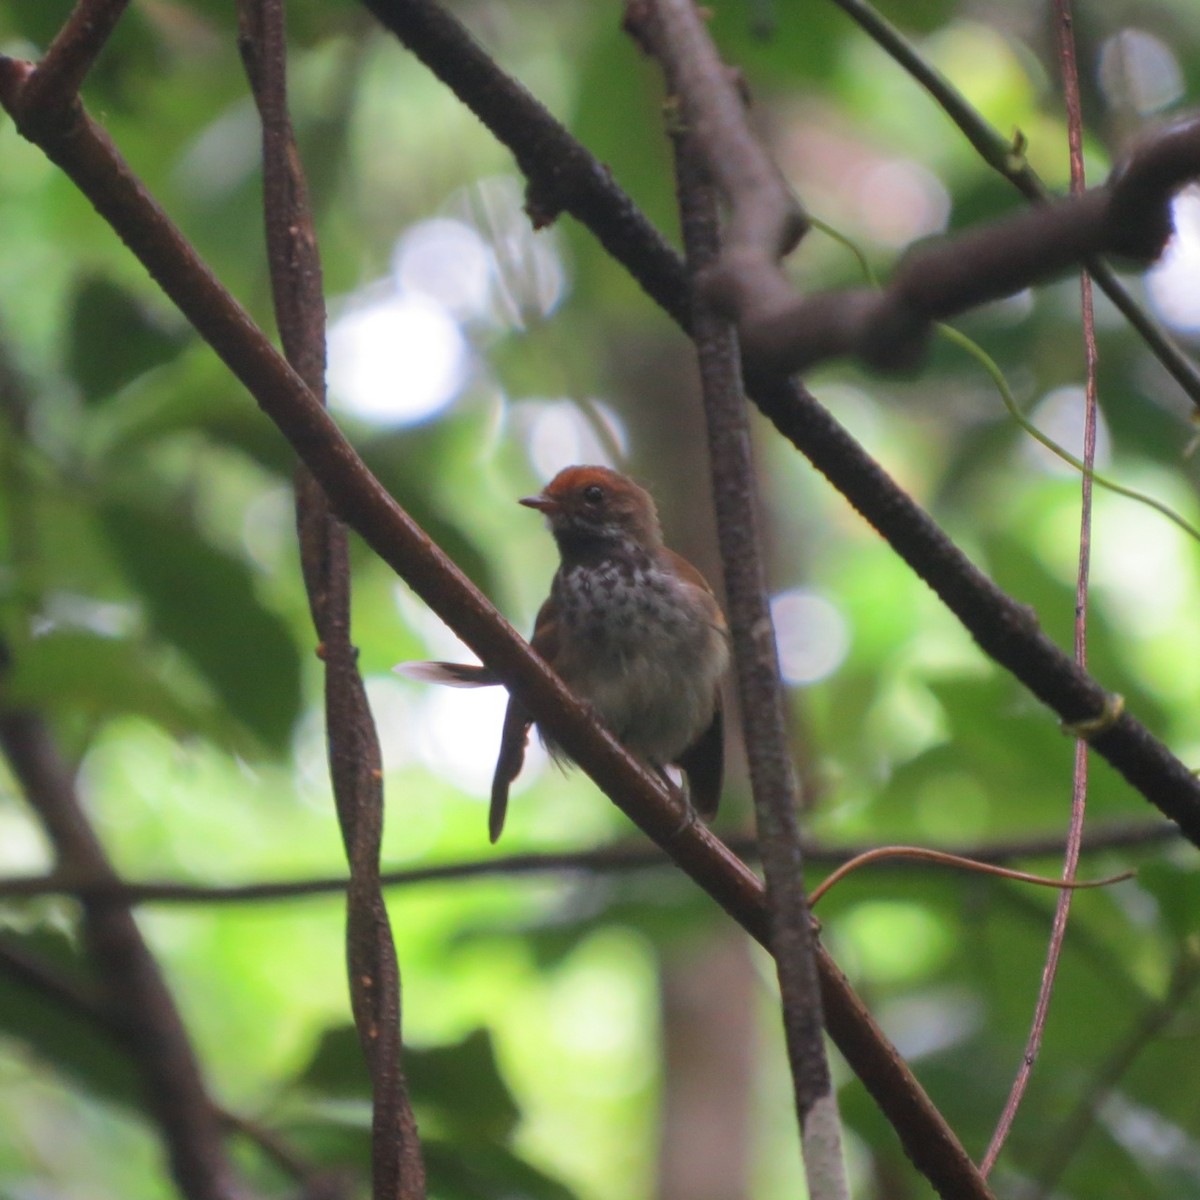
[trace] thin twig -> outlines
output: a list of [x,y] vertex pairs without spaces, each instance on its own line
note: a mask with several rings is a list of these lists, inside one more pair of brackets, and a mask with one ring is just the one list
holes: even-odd
[[1135,871],[1129,870],[1101,879],[1084,881],[1058,879],[1012,869],[964,856],[917,846],[887,845],[868,851],[841,865],[813,890],[809,901],[812,907],[849,875],[870,864],[878,864],[897,859],[926,862],[1039,886],[1072,890],[1086,890],[1110,886],[1134,877]]
[[1037,1174],[1037,1186],[1029,1200],[1044,1200],[1052,1194],[1073,1157],[1077,1154],[1103,1106],[1146,1046],[1163,1031],[1200,984],[1200,957],[1194,945],[1185,944],[1164,995],[1146,1009],[1121,1041],[1114,1046],[1091,1080],[1077,1090],[1080,1097],[1077,1107],[1043,1141],[1047,1149],[1043,1164]]
[[[767,597],[755,508],[756,500],[748,418],[742,388],[736,333],[728,321],[716,315],[698,287],[693,323],[705,412],[718,536],[728,603],[741,712],[770,917],[770,941],[780,987],[784,1030],[798,1118],[807,1191],[816,1200],[834,1200],[848,1196],[841,1142],[840,1122],[823,1041],[823,1020],[797,818],[798,796],[787,736],[775,633]],[[682,226],[689,264],[696,278],[716,261],[720,250],[717,199],[698,155],[697,139],[689,132],[676,137],[676,175]],[[663,5],[653,5],[658,17],[652,37],[672,86],[678,82],[677,67],[685,52],[679,45],[668,49],[670,25],[662,20]],[[692,83],[703,86],[703,72]],[[721,153],[715,142],[709,153]]]
[[[1031,202],[1041,204],[1051,199],[1051,194],[1026,159],[1020,145],[1007,138],[983,118],[945,76],[929,63],[896,27],[863,0],[832,0],[919,84],[946,113],[988,165],[1014,185]],[[1200,409],[1200,369],[1168,335],[1133,296],[1103,259],[1089,256],[1083,266],[1192,401]]]
[[[1059,895],[1031,1026],[1021,1064],[980,1168],[987,1176],[1004,1145],[1027,1088],[1040,1050],[1073,899],[1072,885],[1076,876],[1085,821],[1088,783],[1088,743],[1082,737],[1076,740],[1072,788],[1071,814],[1062,872],[1064,888]],[[1081,301],[1086,368],[1083,465],[1079,546],[1075,607],[1075,657],[1082,669],[1087,667],[1087,618],[1090,563],[1092,498],[1097,418],[1097,354],[1090,278],[1085,270],[1081,276]],[[1070,0],[1054,0],[1064,95],[1067,109],[1072,192],[1081,194],[1086,186],[1082,144],[1082,119]]]
[[[425,1173],[416,1126],[401,1065],[400,976],[388,915],[378,877],[383,817],[382,762],[377,733],[350,636],[350,577],[347,533],[306,466],[300,464],[296,481],[297,524],[305,584],[325,668],[327,738],[335,801],[350,868],[347,896],[347,971],[355,1023],[372,1082],[372,1175],[375,1200],[420,1200],[425,1194]],[[264,205],[268,255],[276,319],[287,359],[319,402],[324,402],[325,312],[320,259],[305,178],[288,111],[286,89],[286,40],[282,0],[239,0],[240,44],[263,127]]]
[[[344,893],[349,883],[345,875],[224,885],[160,881],[99,881],[61,872],[46,875],[0,879],[0,899],[31,898],[53,895],[70,895],[82,898],[117,899],[126,905],[155,904],[205,905],[274,902]],[[385,888],[418,886],[473,879],[510,878],[551,873],[601,875],[661,868],[673,865],[660,849],[640,843],[571,852],[508,855],[381,872],[380,881]],[[1154,847],[1180,839],[1178,826],[1164,822],[1125,822],[1086,831],[1082,850],[1084,854]],[[1006,839],[926,850],[976,862],[994,864],[1063,853],[1062,837]],[[881,847],[826,844],[802,839],[802,853],[809,866],[837,866],[875,852]],[[757,840],[743,835],[725,840],[730,852],[748,863],[757,860]],[[884,858],[878,869],[898,868],[902,863]]]

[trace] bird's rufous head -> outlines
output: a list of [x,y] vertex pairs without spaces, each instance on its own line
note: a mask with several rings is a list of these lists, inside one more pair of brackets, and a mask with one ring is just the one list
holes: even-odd
[[519,503],[544,513],[551,531],[559,541],[581,539],[611,541],[631,540],[647,548],[655,548],[661,545],[661,532],[655,504],[648,492],[630,479],[606,467],[585,465],[568,467],[558,473],[539,495],[521,499]]

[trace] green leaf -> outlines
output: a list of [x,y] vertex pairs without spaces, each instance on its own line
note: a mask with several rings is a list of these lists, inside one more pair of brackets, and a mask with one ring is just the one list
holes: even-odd
[[103,400],[149,370],[173,359],[187,340],[186,335],[164,329],[135,297],[118,285],[102,276],[83,279],[76,290],[71,305],[67,366],[88,404]]
[[177,516],[124,502],[108,502],[101,510],[101,520],[123,571],[142,599],[155,632],[178,648],[212,686],[232,716],[274,753],[283,753],[300,710],[300,668],[298,651],[284,620],[259,601],[248,564],[205,540],[193,526]]
[[575,1200],[575,1193],[565,1186],[504,1147],[494,1145],[426,1140],[423,1145],[431,1194],[442,1200],[512,1200],[516,1197],[526,1200]]
[[13,668],[5,683],[10,703],[39,708],[72,708],[90,717],[103,718],[126,713],[137,713],[176,733],[202,732],[221,741],[228,741],[231,724],[213,704],[194,694],[198,689],[183,686],[167,672],[156,668],[128,639],[102,636],[83,630],[57,630],[27,642],[13,657]]
[[[442,1046],[405,1049],[403,1063],[412,1102],[443,1129],[486,1140],[503,1141],[510,1137],[520,1119],[520,1110],[499,1070],[489,1032],[481,1027],[467,1034],[460,1042]],[[356,1031],[350,1025],[325,1029],[311,1060],[296,1081],[303,1087],[334,1099],[370,1099],[371,1084]]]
[[488,1140],[505,1141],[511,1136],[520,1118],[520,1110],[499,1070],[490,1033],[479,1027],[454,1044],[405,1051],[405,1067],[415,1104],[421,1108],[435,1110],[442,1127]]
[[[121,1049],[112,1031],[45,989],[31,984],[6,963],[0,971],[0,1031],[25,1043],[41,1058],[63,1071],[96,1096],[133,1108],[141,1108],[141,1089],[131,1058]],[[72,940],[62,931],[43,928],[24,934],[5,932],[0,939],[6,949],[47,969],[72,987],[88,990],[89,976],[81,955]]]
[[337,1099],[371,1099],[371,1082],[356,1030],[351,1024],[324,1029],[312,1058],[295,1081],[304,1088]]

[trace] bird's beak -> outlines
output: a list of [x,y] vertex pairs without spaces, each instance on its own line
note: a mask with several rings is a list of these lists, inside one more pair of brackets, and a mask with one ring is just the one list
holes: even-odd
[[544,493],[519,499],[518,503],[548,515],[558,510],[560,506],[558,501]]

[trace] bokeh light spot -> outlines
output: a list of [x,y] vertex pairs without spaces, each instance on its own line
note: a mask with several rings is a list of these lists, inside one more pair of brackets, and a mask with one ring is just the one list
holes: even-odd
[[1200,189],[1192,187],[1181,192],[1173,202],[1174,235],[1159,261],[1147,275],[1146,283],[1153,307],[1167,324],[1184,331],[1200,331],[1200,288],[1196,285],[1200,276]]
[[880,244],[891,247],[902,247],[917,238],[939,232],[945,228],[950,210],[950,198],[941,182],[929,171],[916,163],[901,158],[872,163],[862,174],[855,190],[857,217],[868,234]]
[[941,962],[949,951],[951,939],[945,924],[924,906],[912,903],[888,900],[863,902],[836,918],[835,926],[837,937],[850,942],[863,975],[875,983],[901,983],[919,979]]
[[527,423],[525,436],[530,460],[538,477],[547,481],[565,466],[582,463],[614,467],[627,450],[627,438],[624,424],[609,407],[598,401],[587,401],[582,404],[569,400],[532,400],[521,403],[517,412],[518,419]]
[[330,327],[328,381],[332,397],[340,408],[370,420],[400,424],[415,422],[432,416],[452,400],[465,381],[469,359],[466,343],[456,322],[441,304],[423,295],[393,294],[353,307],[336,320]]
[[849,632],[846,620],[840,610],[826,598],[804,589],[793,589],[773,597],[771,604],[782,676],[791,685],[811,684],[831,674],[843,661],[849,647]]
[[1126,28],[1104,42],[1099,53],[1098,74],[1101,88],[1109,102],[1116,107],[1128,108],[1143,116],[1160,111],[1179,99],[1184,90],[1183,74],[1176,56],[1168,45],[1152,34],[1135,28]]
[[[1033,425],[1067,452],[1082,460],[1083,454],[1085,407],[1085,392],[1082,387],[1071,385],[1053,390],[1039,402],[1030,415]],[[1023,452],[1030,464],[1049,474],[1067,477],[1078,476],[1078,470],[1032,438],[1027,438],[1023,445]],[[1097,413],[1095,466],[1099,469],[1107,465],[1111,457],[1111,437],[1102,413]]]
[[424,296],[436,302],[456,317],[463,320],[480,317],[488,312],[494,262],[490,249],[475,229],[458,220],[436,217],[419,223],[407,231],[398,242],[393,255],[394,275],[401,294]]

